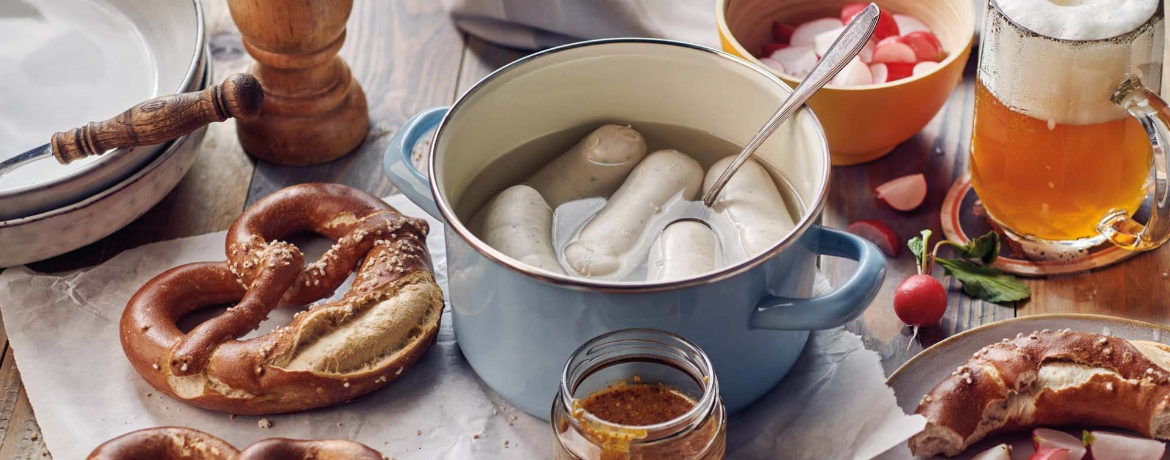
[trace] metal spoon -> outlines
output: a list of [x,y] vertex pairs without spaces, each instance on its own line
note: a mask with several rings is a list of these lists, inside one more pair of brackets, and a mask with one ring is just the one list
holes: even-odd
[[777,111],[748,143],[735,159],[719,177],[703,199],[704,204],[709,207],[713,205],[717,196],[735,173],[746,161],[770,136],[773,132],[814,94],[831,80],[859,53],[870,39],[880,18],[880,9],[872,3],[854,17],[849,24],[821,59],[793,91]]

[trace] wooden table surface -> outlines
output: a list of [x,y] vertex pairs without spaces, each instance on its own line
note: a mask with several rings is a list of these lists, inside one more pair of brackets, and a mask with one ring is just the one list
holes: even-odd
[[[224,230],[246,206],[277,189],[299,183],[317,181],[345,183],[384,197],[394,190],[382,173],[381,158],[389,139],[407,118],[425,108],[450,104],[462,92],[492,70],[526,54],[488,44],[458,31],[438,4],[431,0],[357,0],[350,20],[347,41],[341,52],[368,96],[372,127],[365,142],[356,152],[329,164],[294,169],[258,162],[245,155],[236,140],[232,121],[214,125],[209,131],[196,164],[178,186],[161,203],[126,228],[101,241],[68,254],[32,265],[37,271],[58,271],[95,265],[124,250],[152,242]],[[909,344],[910,334],[890,309],[894,289],[901,279],[915,272],[913,258],[906,252],[890,262],[887,282],[864,316],[847,327],[862,336],[867,347],[880,353],[887,374],[928,345],[954,333],[1006,318],[1044,313],[1101,313],[1163,323],[1170,323],[1170,246],[1166,247],[1138,256],[1122,264],[1093,272],[1029,281],[1034,298],[1018,305],[998,305],[970,299],[960,292],[956,280],[943,280],[950,290],[948,309],[941,325],[923,330],[920,343]],[[973,57],[964,80],[935,119],[919,134],[886,157],[866,165],[834,168],[824,223],[839,229],[858,219],[880,219],[892,224],[904,241],[926,227],[940,234],[938,211],[949,185],[966,171],[973,101]],[[4,332],[0,328],[0,341],[4,342],[0,379],[0,459],[44,458],[48,457]],[[223,0],[204,0],[217,83],[232,72],[245,70],[250,62]],[[909,214],[874,203],[871,188],[894,177],[924,172],[931,188],[924,206]],[[839,282],[851,271],[853,263],[827,258],[822,264],[832,281]]]

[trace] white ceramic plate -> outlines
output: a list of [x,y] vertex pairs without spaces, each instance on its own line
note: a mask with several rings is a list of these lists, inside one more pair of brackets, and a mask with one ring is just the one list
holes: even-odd
[[[204,55],[205,41],[201,9],[198,0],[155,0],[148,2],[133,0],[0,0],[0,72],[0,108],[0,160],[48,142],[53,133],[111,117],[137,103],[156,96],[198,89],[206,66]],[[153,160],[162,150],[160,145],[117,150],[62,166],[50,158],[28,164],[0,178],[0,220],[28,216],[76,202],[112,186]]]
[[[1160,325],[1110,316],[1074,314],[1033,315],[1031,316],[1005,320],[975,328],[953,336],[930,347],[911,359],[891,375],[887,382],[895,391],[899,406],[909,414],[915,411],[921,398],[956,368],[964,363],[976,352],[984,346],[1023,334],[1045,329],[1055,330],[1067,328],[1076,331],[1105,334],[1132,340],[1156,341],[1170,344],[1170,328]],[[1013,459],[1024,460],[1033,454],[1029,431],[1017,434],[992,437],[977,444],[955,459],[966,460],[1000,443],[1011,443],[1014,447]],[[902,445],[884,454],[879,459],[903,459],[914,458],[906,446]],[[1065,430],[1079,437],[1083,427]]]
[[[25,264],[57,256],[95,242],[121,229],[143,214],[156,204],[174,188],[194,163],[207,128],[203,127],[183,137],[160,145],[161,152],[154,160],[119,183],[77,203],[28,217],[4,221],[0,219],[0,268]],[[210,83],[211,69],[208,65],[198,87],[205,87]]]

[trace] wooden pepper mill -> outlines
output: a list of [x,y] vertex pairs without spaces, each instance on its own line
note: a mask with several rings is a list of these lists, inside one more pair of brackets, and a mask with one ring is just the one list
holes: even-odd
[[353,150],[363,142],[369,126],[368,108],[364,93],[345,63],[337,54],[346,38],[346,23],[352,8],[352,0],[227,0],[234,21],[242,34],[244,47],[256,61],[250,72],[260,80],[264,90],[265,104],[261,116],[238,121],[238,137],[245,150],[259,159],[285,165],[309,165],[331,161]]

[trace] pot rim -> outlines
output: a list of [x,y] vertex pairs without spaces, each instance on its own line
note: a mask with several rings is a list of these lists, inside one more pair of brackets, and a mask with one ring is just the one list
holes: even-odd
[[[558,274],[537,269],[505,255],[474,236],[455,214],[440,186],[441,177],[432,174],[429,184],[436,205],[446,222],[446,226],[482,255],[512,271],[544,283],[582,291],[633,294],[653,293],[694,287],[715,283],[749,271],[787,249],[819,219],[826,202],[831,170],[831,163],[827,139],[821,124],[809,106],[805,104],[800,110],[809,115],[814,123],[816,139],[820,147],[822,159],[822,181],[807,211],[789,235],[759,255],[700,276],[662,282],[640,282],[600,280]],[[583,41],[551,48],[520,58],[496,70],[476,83],[459,97],[440,121],[430,148],[429,171],[436,171],[438,139],[442,136],[452,115],[474,95],[500,76],[519,67],[558,53],[585,47],[619,44],[647,44],[680,47],[712,54],[745,67],[791,93],[792,88],[777,76],[766,70],[743,59],[725,52],[699,45],[674,40],[650,38],[610,38]]]
[[[100,168],[104,168],[110,161],[104,159],[122,156],[135,149],[152,149],[151,158],[136,168],[125,172],[132,176],[139,169],[152,162],[157,155],[163,151],[162,144],[157,145],[117,148],[100,156],[99,159],[69,172],[45,181],[31,183],[18,187],[0,190],[0,197],[14,197],[57,187],[89,174]],[[205,75],[199,70],[210,65],[210,54],[203,51],[207,48],[206,24],[201,0],[188,0],[193,9],[196,25],[196,34],[195,47],[191,50],[192,54],[183,80],[173,93],[162,93],[151,96],[151,98],[199,90],[198,85]],[[54,210],[48,209],[8,220],[21,219]],[[82,200],[102,191],[99,191],[82,195]],[[121,181],[115,181],[104,188],[108,188]],[[67,203],[63,206],[68,206],[73,203]]]

